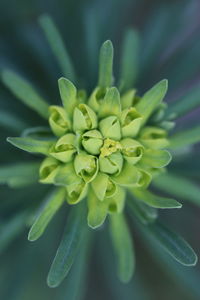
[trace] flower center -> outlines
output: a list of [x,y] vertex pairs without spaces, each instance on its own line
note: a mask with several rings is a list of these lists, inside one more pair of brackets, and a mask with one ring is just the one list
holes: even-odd
[[104,141],[104,143],[100,150],[101,154],[99,154],[103,157],[104,157],[108,156],[117,151],[122,149],[122,147],[120,143],[120,142],[112,140],[113,139],[106,138]]

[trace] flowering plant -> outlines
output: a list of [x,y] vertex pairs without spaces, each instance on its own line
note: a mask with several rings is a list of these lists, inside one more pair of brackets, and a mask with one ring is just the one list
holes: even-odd
[[[167,91],[167,80],[163,80],[155,85],[143,95],[138,95],[137,90],[133,87],[134,71],[127,60],[127,53],[134,53],[138,37],[136,31],[130,30],[125,38],[121,69],[121,77],[116,83],[113,74],[113,47],[111,41],[106,41],[101,47],[99,59],[99,76],[97,85],[89,96],[86,90],[77,89],[74,83],[75,79],[75,73],[67,53],[64,49],[60,35],[49,17],[45,16],[41,18],[41,24],[53,50],[59,59],[64,54],[64,60],[67,65],[67,76],[59,79],[58,84],[62,105],[49,105],[32,87],[29,83],[10,70],[3,70],[2,79],[5,85],[12,91],[14,95],[45,119],[48,127],[39,126],[23,130],[21,137],[8,137],[8,142],[20,149],[35,154],[43,156],[42,161],[37,158],[34,162],[22,163],[9,169],[7,178],[3,180],[13,187],[31,184],[37,180],[42,184],[47,184],[53,187],[33,222],[29,212],[26,217],[32,225],[28,237],[30,241],[35,241],[43,234],[50,221],[61,206],[70,206],[70,210],[65,231],[48,276],[48,283],[50,287],[57,287],[68,273],[82,245],[89,241],[91,232],[88,228],[97,229],[108,219],[112,243],[118,260],[118,276],[124,282],[128,282],[131,278],[134,270],[135,260],[132,239],[125,215],[125,207],[138,220],[144,230],[155,237],[169,254],[182,264],[190,266],[196,264],[197,258],[191,247],[181,238],[157,221],[157,209],[166,209],[179,208],[183,205],[174,199],[160,196],[153,192],[151,183],[158,187],[165,186],[166,167],[171,162],[171,154],[167,149],[174,151],[181,139],[180,135],[169,137],[169,132],[173,127],[177,111],[171,112],[163,101]],[[197,140],[191,138],[190,143]]]

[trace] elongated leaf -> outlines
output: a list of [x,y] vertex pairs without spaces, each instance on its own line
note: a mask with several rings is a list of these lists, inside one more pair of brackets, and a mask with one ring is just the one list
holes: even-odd
[[49,127],[39,126],[35,127],[31,127],[27,128],[22,132],[21,136],[24,137],[29,137],[38,139],[45,138],[51,138],[55,137],[53,136],[51,131]]
[[75,80],[75,72],[70,58],[60,34],[57,29],[52,19],[48,15],[44,15],[39,18],[40,27],[41,26],[43,30],[47,40],[58,63],[63,73],[63,75],[74,82]]
[[65,190],[62,188],[55,190],[53,193],[49,194],[45,200],[45,202],[40,209],[37,217],[29,232],[28,237],[29,241],[34,241],[36,240],[42,235],[50,221],[61,206],[62,205],[65,198]]
[[65,283],[65,288],[60,290],[60,295],[59,300],[64,300],[68,299],[73,300],[82,300],[84,299],[87,287],[88,273],[88,269],[89,265],[91,240],[92,239],[90,230],[87,230],[84,241],[82,244],[81,250],[78,255],[76,260],[74,263]]
[[167,116],[173,113],[175,114],[176,118],[180,117],[191,111],[196,108],[200,106],[200,85],[189,90],[186,94],[175,101],[176,102],[170,103],[170,104],[166,112],[166,114]]
[[120,89],[125,90],[132,88],[133,88],[138,72],[139,52],[139,36],[137,32],[132,29],[129,29],[126,33],[123,43],[122,54],[120,70]]
[[89,190],[88,199],[88,214],[87,218],[88,226],[92,228],[93,229],[95,229],[101,226],[104,222],[106,218],[108,211],[108,206],[106,202],[104,201],[100,201],[95,194],[92,189]]
[[63,280],[67,275],[73,263],[81,244],[82,239],[83,239],[86,228],[85,220],[86,218],[84,210],[84,203],[75,206],[71,209],[64,234],[49,272],[47,282],[50,287],[57,287]]
[[165,79],[164,79],[151,88],[150,90],[146,92],[142,98],[136,106],[136,109],[142,114],[143,118],[143,124],[146,122],[156,108],[161,102],[164,98],[166,94],[168,87],[168,81]]
[[11,187],[20,187],[28,185],[33,183],[38,182],[38,178],[40,163],[36,162],[23,162],[19,163],[6,165],[1,165],[0,168],[0,183],[7,184]]
[[169,152],[165,150],[147,149],[144,153],[142,157],[142,163],[143,163],[154,168],[162,168],[168,165],[170,162],[172,158],[170,153]]
[[132,192],[134,196],[138,199],[142,201],[148,205],[155,208],[168,209],[177,208],[181,208],[182,206],[182,204],[175,200],[170,198],[166,198],[159,196],[156,195],[147,190],[145,190],[133,189]]
[[132,199],[128,199],[128,205],[129,211],[131,216],[135,216],[142,224],[146,225],[154,222],[156,219],[158,215],[157,210],[151,207],[150,207],[144,203],[137,200],[138,199],[134,199],[130,198]]
[[74,84],[65,78],[60,78],[58,81],[59,88],[60,94],[64,108],[68,115],[72,117],[73,111],[75,107],[78,102],[76,96],[77,96],[77,92],[76,87],[73,85]]
[[129,282],[133,274],[135,266],[135,261],[133,244],[130,232],[124,217],[123,214],[115,214],[111,216],[110,217],[110,229],[111,237],[114,249],[116,254],[118,267],[118,275],[121,281],[124,282]]
[[26,105],[35,111],[40,115],[46,119],[47,119],[49,114],[48,111],[48,105],[46,101],[38,94],[28,82],[20,77],[20,76],[9,70],[4,70],[2,73],[2,79],[4,83],[11,91],[14,95]]
[[100,51],[99,64],[99,78],[98,85],[103,88],[109,87],[112,85],[113,77],[113,46],[111,41],[109,40],[105,42],[104,42],[102,46]]
[[22,150],[33,153],[40,153],[46,155],[48,154],[49,150],[49,148],[53,145],[53,141],[51,139],[51,141],[35,139],[27,137],[9,137],[8,136],[7,141],[16,147]]
[[5,223],[2,223],[0,226],[0,253],[2,253],[9,244],[21,233],[26,226],[26,222],[28,217],[28,215],[25,211],[21,213],[14,216]]
[[168,252],[173,258],[183,265],[188,266],[194,266],[197,262],[197,257],[194,251],[184,239],[168,229],[161,224],[157,222],[149,225],[144,228],[144,229],[156,239],[164,250]]
[[171,136],[170,141],[170,148],[173,149],[179,148],[197,143],[198,142],[200,142],[200,126],[196,126],[196,127],[190,129],[175,133],[175,134]]
[[187,200],[194,203],[198,205],[200,205],[200,188],[198,185],[183,177],[182,176],[171,173],[168,172],[168,173],[160,175],[160,176],[155,178],[153,181],[153,185],[159,189],[166,192],[166,193],[171,194],[181,199]]

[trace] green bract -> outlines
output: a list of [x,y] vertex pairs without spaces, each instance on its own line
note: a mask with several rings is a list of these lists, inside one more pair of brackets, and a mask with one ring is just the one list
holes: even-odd
[[[3,169],[0,180],[14,187],[28,184],[35,178],[42,184],[48,184],[54,187],[54,191],[47,196],[47,201],[42,207],[29,233],[29,240],[33,241],[41,236],[53,216],[63,203],[71,205],[69,220],[67,227],[48,276],[48,283],[51,287],[55,287],[64,279],[71,267],[88,227],[84,225],[87,221],[89,227],[94,229],[99,227],[105,222],[106,218],[110,221],[110,233],[116,255],[118,259],[118,274],[120,279],[125,282],[129,281],[133,273],[135,260],[131,236],[125,218],[124,209],[127,205],[139,221],[147,227],[150,234],[156,237],[163,246],[176,260],[186,265],[195,265],[197,258],[193,251],[184,241],[156,222],[158,208],[180,208],[181,204],[174,199],[161,197],[153,194],[149,189],[151,182],[160,182],[159,175],[167,172],[166,167],[171,162],[171,154],[166,148],[177,148],[182,135],[175,135],[169,142],[168,131],[173,125],[166,113],[167,105],[162,102],[166,94],[168,85],[167,80],[162,80],[143,95],[138,95],[137,91],[131,87],[132,80],[130,67],[124,56],[122,60],[121,73],[122,77],[118,85],[114,81],[112,69],[113,63],[113,47],[111,41],[106,41],[102,46],[100,52],[98,84],[88,96],[86,92],[75,86],[75,74],[67,54],[64,50],[62,41],[53,23],[48,17],[41,18],[41,24],[54,51],[60,61],[60,52],[65,60],[63,66],[66,75],[70,71],[72,83],[68,78],[61,77],[58,81],[61,102],[60,106],[56,105],[50,106],[36,93],[28,83],[10,71],[3,72],[3,81],[12,92],[26,104],[48,120],[49,129],[41,126],[25,130],[20,137],[8,138],[8,142],[22,150],[38,155],[43,155],[43,159],[35,164],[22,164],[18,166]],[[137,41],[137,34],[133,31],[128,34],[125,45],[125,53],[132,53],[133,47]],[[198,140],[196,131],[191,134],[190,130],[187,134],[187,143]],[[57,48],[52,41],[51,33],[57,42]],[[128,193],[131,197],[126,197]]]

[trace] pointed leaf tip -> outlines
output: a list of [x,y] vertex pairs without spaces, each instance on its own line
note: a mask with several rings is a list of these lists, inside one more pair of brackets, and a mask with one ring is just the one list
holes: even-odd
[[110,40],[108,40],[104,42],[100,50],[99,63],[99,80],[98,85],[103,88],[109,87],[112,85],[113,77],[113,55],[114,51],[112,43]]

